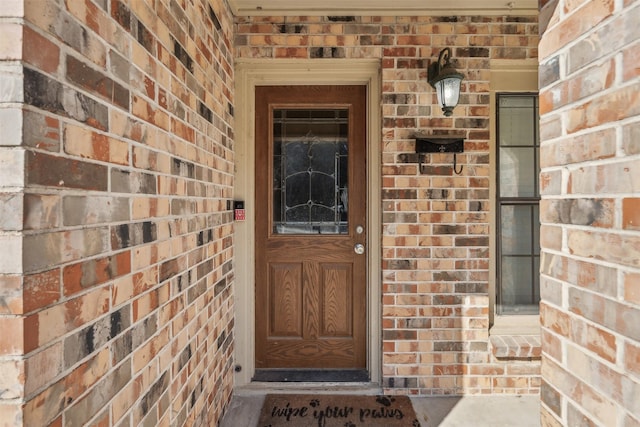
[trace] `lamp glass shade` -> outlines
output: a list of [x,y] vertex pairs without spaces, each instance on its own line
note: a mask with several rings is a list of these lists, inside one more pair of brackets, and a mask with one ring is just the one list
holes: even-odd
[[434,83],[437,95],[438,103],[442,108],[446,116],[452,115],[453,108],[457,105],[459,98],[461,82],[461,79],[456,77],[448,77]]

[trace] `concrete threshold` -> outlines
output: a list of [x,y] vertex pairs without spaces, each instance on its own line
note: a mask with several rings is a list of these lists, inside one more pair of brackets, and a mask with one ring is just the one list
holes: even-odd
[[382,389],[378,384],[359,382],[263,382],[252,382],[250,384],[236,388],[233,395],[240,396],[274,393],[293,393],[298,394],[313,393],[336,394],[356,394],[373,395],[382,394]]

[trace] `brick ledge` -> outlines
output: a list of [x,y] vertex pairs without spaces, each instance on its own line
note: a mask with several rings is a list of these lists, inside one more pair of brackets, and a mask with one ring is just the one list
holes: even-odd
[[490,342],[492,354],[499,359],[541,359],[541,339],[539,335],[490,335]]

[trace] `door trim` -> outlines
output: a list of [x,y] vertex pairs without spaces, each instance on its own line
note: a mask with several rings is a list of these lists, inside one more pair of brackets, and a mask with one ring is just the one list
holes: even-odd
[[234,245],[235,343],[234,356],[236,366],[241,368],[235,375],[235,386],[242,386],[250,383],[255,371],[255,326],[255,272],[253,267],[255,263],[255,174],[254,169],[255,105],[254,94],[256,86],[273,85],[359,84],[367,86],[367,196],[368,202],[367,257],[367,270],[369,289],[367,300],[367,365],[372,383],[380,384],[381,378],[381,254],[381,148],[381,120],[380,103],[381,95],[380,60],[341,60],[322,59],[306,60],[238,59],[235,68],[235,162],[234,199],[245,201],[246,221],[234,223]]

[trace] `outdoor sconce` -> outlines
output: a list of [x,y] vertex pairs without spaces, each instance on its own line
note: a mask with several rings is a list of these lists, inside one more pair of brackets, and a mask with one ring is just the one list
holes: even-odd
[[415,151],[420,155],[419,169],[422,174],[423,172],[422,162],[425,154],[436,153],[453,153],[453,172],[459,175],[462,171],[462,165],[458,171],[456,154],[464,152],[464,136],[431,135],[431,136],[416,137]]
[[457,72],[450,62],[451,54],[451,49],[447,47],[440,52],[437,62],[430,64],[428,68],[428,83],[436,90],[438,102],[442,109],[445,116],[451,116],[454,109],[458,102],[459,98],[461,82],[465,75]]

